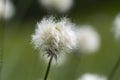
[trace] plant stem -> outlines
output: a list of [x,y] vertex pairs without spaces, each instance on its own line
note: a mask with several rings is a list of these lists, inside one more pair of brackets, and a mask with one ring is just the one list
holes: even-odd
[[44,80],[47,80],[50,69],[53,57],[54,56],[51,56],[49,61],[47,69],[45,75]]
[[119,66],[120,62],[120,55],[113,69],[108,78],[108,80],[112,80],[112,79],[115,74],[115,73],[117,70]]

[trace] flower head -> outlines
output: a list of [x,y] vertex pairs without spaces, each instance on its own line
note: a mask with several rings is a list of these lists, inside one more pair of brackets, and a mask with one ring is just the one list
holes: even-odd
[[77,36],[78,40],[77,38],[78,45],[77,43],[78,48],[77,46],[78,50],[80,50],[82,52],[88,53],[92,53],[97,51],[99,48],[100,42],[100,38],[98,34],[91,26],[87,25],[83,26],[81,26],[78,30]]
[[35,34],[32,35],[32,41],[35,46],[35,48],[39,49],[41,53],[46,54],[47,54],[49,58],[49,56],[54,56],[55,59],[57,59],[57,55],[65,52],[71,50],[69,49],[73,49],[76,45],[76,39],[75,34],[72,28],[74,26],[68,19],[64,18],[59,21],[55,20],[55,18],[51,17],[47,18],[44,18],[41,22],[37,24],[37,27],[35,31]]
[[92,74],[88,73],[83,75],[77,80],[107,80],[107,78],[106,77],[95,74]]
[[54,9],[60,12],[65,12],[69,10],[72,6],[73,2],[73,0],[40,0],[40,2],[41,2],[43,6],[47,7],[49,9]]
[[4,1],[6,0],[0,0],[0,20],[1,18],[5,20],[9,20],[15,13],[15,9],[11,1],[9,0]]
[[113,31],[115,34],[115,38],[118,39],[120,38],[120,14],[118,14],[115,19],[114,22]]
[[[60,54],[57,54],[57,60],[54,58],[53,57],[52,64],[53,66],[57,66],[58,67],[64,64],[67,58],[67,55],[64,53]],[[44,54],[40,54],[40,56],[41,60],[42,60],[46,63],[48,63],[50,59],[50,57],[44,56],[42,55]]]

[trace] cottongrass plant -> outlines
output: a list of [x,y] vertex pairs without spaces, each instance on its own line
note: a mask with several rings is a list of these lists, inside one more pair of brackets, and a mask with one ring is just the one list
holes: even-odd
[[[115,20],[113,21],[113,25],[112,30],[114,33],[116,41],[117,40],[119,40],[120,38],[120,12],[117,16],[116,14]],[[119,56],[117,61],[116,62],[116,63],[113,68],[109,76],[108,77],[109,80],[112,80],[115,74],[119,67],[120,63],[120,56]]]
[[57,11],[61,13],[64,13],[70,10],[73,4],[73,0],[39,0],[40,3],[49,10],[53,10]]
[[118,14],[115,19],[113,23],[113,28],[112,29],[115,35],[115,39],[118,40],[120,37],[120,14]]
[[99,75],[95,74],[87,73],[83,75],[77,80],[106,80],[108,79],[104,76]]
[[77,47],[78,51],[80,51],[82,53],[93,53],[99,50],[100,44],[100,35],[99,35],[97,31],[96,33],[96,30],[89,25],[83,25],[82,27],[81,25],[77,32]]
[[39,50],[41,55],[47,56],[46,58],[48,59],[49,57],[49,61],[46,73],[44,79],[44,80],[48,80],[47,79],[51,65],[52,61],[55,60],[57,61],[59,57],[59,55],[66,53],[67,53],[73,49],[76,45],[76,38],[75,34],[73,30],[74,24],[71,23],[68,19],[64,18],[60,19],[62,20],[57,20],[53,17],[49,17],[47,18],[43,18],[42,21],[37,24],[37,27],[34,34],[32,36],[32,42],[35,46],[35,48]]
[[0,0],[0,31],[1,29],[0,33],[0,78],[2,73],[1,72],[2,72],[3,64],[4,60],[3,62],[4,50],[3,51],[4,48],[4,33],[6,25],[6,21],[7,21],[12,18],[12,17],[14,13],[14,8],[12,2],[9,0]]
[[0,19],[6,20],[6,21],[12,18],[15,13],[15,8],[11,1],[9,0],[0,0]]

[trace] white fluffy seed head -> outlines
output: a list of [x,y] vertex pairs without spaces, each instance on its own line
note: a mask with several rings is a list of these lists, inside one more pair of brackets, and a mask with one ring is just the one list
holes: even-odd
[[97,51],[98,51],[100,44],[100,37],[98,33],[90,26],[88,25],[83,25],[85,26],[81,26],[78,30],[77,35],[77,40],[78,44],[77,45],[77,49],[84,53],[93,53]]
[[11,1],[9,0],[4,1],[6,0],[0,0],[0,19],[8,20],[12,18],[12,17],[15,13],[15,9]]
[[112,29],[115,34],[115,38],[117,41],[120,37],[120,14],[118,14],[115,19],[113,23],[113,28]]
[[54,59],[55,58],[59,57],[56,55],[63,53],[72,49],[76,46],[76,37],[74,32],[72,28],[74,26],[71,22],[70,23],[68,19],[64,18],[59,21],[56,21],[55,18],[51,17],[47,18],[44,18],[41,22],[37,24],[37,27],[34,34],[32,36],[32,42],[35,46],[35,48],[40,50],[41,53],[49,55],[48,56],[48,57],[52,55],[54,55]]
[[73,0],[40,0],[40,3],[45,7],[49,9],[54,9],[60,12],[64,12],[63,13],[68,11],[72,6],[73,4]]
[[94,74],[87,73],[83,75],[77,80],[107,80],[107,78],[103,76],[95,74]]
[[[67,56],[64,52],[63,54],[58,54],[57,56],[57,60],[54,58],[53,57],[52,64],[53,66],[57,66],[58,67],[64,64],[67,58]],[[49,62],[50,58],[50,57],[45,56],[44,54],[40,54],[41,59],[47,64]],[[43,57],[43,55],[44,55],[44,56]]]

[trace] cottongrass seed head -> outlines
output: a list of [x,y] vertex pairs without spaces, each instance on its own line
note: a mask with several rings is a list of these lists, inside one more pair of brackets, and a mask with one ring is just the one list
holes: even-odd
[[62,54],[63,53],[64,55],[64,52],[67,52],[74,48],[76,45],[76,37],[74,31],[72,27],[75,25],[71,23],[68,19],[64,18],[61,18],[63,19],[57,21],[54,17],[49,17],[47,18],[43,18],[42,21],[37,24],[37,27],[34,34],[32,36],[32,43],[36,46],[34,47],[40,51],[40,55],[41,54],[49,56],[47,57],[54,56],[54,59],[57,59],[58,55]]
[[94,74],[87,73],[83,75],[77,80],[107,80],[107,78],[103,76],[95,74]]
[[117,40],[120,39],[120,14],[118,14],[115,19],[113,23],[113,28],[112,29],[115,35],[115,39]]
[[8,20],[12,18],[15,13],[15,8],[11,1],[9,0],[0,0],[0,19]]
[[54,9],[58,11],[63,13],[68,11],[69,9],[70,11],[70,7],[71,8],[73,4],[73,0],[39,0],[42,5],[48,9]]
[[[57,59],[54,58],[52,61],[52,66],[56,66],[57,67],[62,66],[66,61],[67,57],[68,56],[64,53],[60,54],[57,54]],[[47,64],[50,59],[50,57],[44,56],[42,55],[44,54],[40,54],[40,56],[41,60]]]
[[82,26],[78,29],[77,34],[77,43],[78,41],[77,48],[78,50],[83,53],[93,53],[97,51],[98,51],[100,44],[100,37],[98,33],[89,25],[86,25]]

